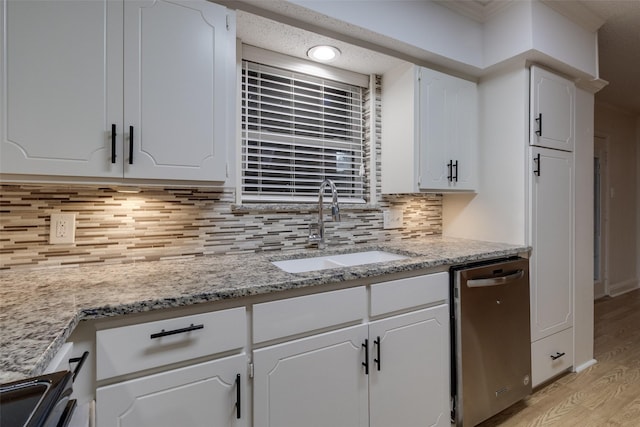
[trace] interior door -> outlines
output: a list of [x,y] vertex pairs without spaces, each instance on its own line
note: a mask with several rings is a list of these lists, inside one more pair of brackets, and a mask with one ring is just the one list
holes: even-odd
[[608,179],[607,156],[607,142],[606,138],[596,136],[594,139],[594,297],[595,299],[608,295],[607,270],[607,240],[608,218]]

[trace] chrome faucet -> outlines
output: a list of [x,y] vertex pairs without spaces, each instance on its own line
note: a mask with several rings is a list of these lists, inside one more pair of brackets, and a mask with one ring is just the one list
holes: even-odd
[[308,240],[310,244],[316,244],[319,249],[323,249],[325,247],[324,234],[323,203],[323,198],[326,187],[329,186],[332,192],[331,212],[333,221],[340,221],[340,212],[338,202],[338,193],[335,184],[329,179],[325,179],[320,185],[318,197],[318,221],[310,224],[309,227],[309,233]]

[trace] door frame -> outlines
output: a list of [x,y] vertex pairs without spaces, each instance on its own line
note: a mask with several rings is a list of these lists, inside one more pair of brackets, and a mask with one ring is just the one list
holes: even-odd
[[[609,143],[609,139],[608,135],[596,133],[594,136],[594,268],[599,259],[599,278],[595,278],[595,270],[594,273],[594,299],[610,295],[608,275],[609,265],[609,237],[609,170],[608,165]],[[595,163],[595,159],[599,159],[599,181],[597,181]],[[598,199],[595,185],[599,182],[600,191]],[[600,235],[596,236],[599,229]],[[599,258],[595,256],[599,253]]]

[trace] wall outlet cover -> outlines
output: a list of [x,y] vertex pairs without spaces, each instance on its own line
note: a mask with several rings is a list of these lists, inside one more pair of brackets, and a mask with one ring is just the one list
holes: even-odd
[[383,211],[383,229],[393,229],[402,228],[403,224],[403,212],[401,208],[392,208]]
[[50,227],[49,244],[71,244],[75,242],[75,222],[76,214],[72,213],[66,213],[64,214],[52,214],[50,218]]

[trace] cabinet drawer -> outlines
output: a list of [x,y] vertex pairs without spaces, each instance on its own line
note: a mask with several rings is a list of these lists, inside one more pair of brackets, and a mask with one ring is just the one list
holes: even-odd
[[371,285],[371,316],[375,316],[441,301],[448,301],[448,290],[449,280],[447,272],[433,274],[420,276],[397,280]]
[[573,327],[544,338],[532,343],[532,384],[534,387],[559,374],[573,366]]
[[354,288],[264,303],[254,305],[253,312],[253,342],[257,343],[342,324],[363,319],[366,315],[366,292],[364,286]]
[[96,374],[98,380],[222,352],[242,348],[246,342],[246,313],[243,307],[233,309],[150,322],[98,331],[96,335]]

